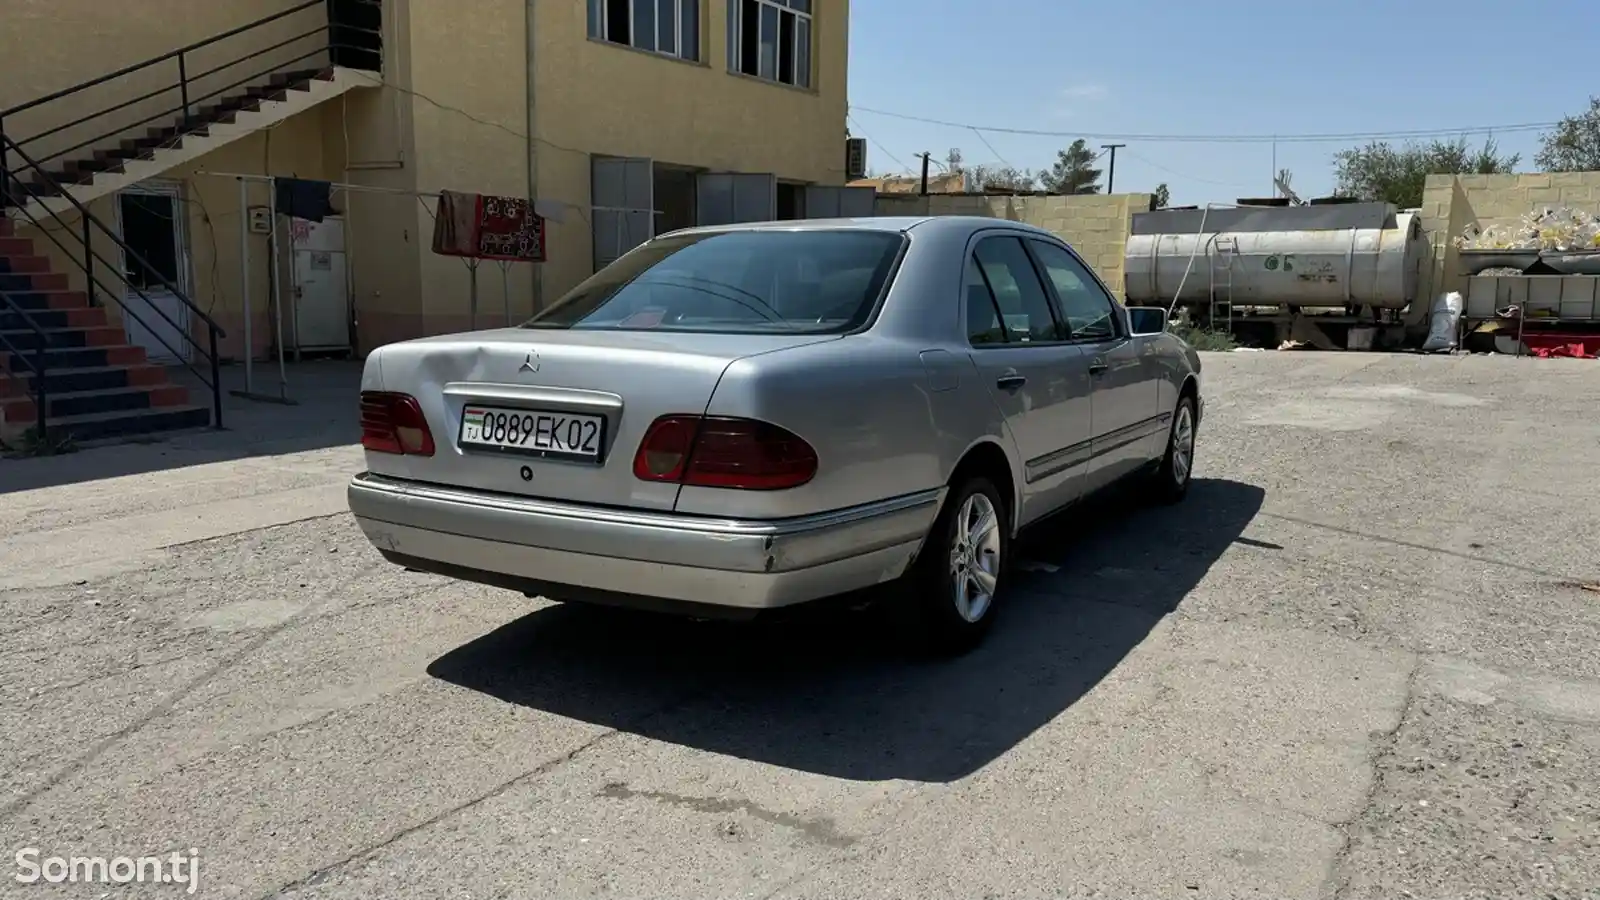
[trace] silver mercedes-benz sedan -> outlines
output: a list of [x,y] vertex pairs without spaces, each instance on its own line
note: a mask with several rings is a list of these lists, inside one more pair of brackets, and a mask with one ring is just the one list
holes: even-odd
[[886,583],[920,633],[945,649],[969,648],[988,629],[1005,591],[1009,548],[1017,531],[1123,479],[1139,479],[1158,500],[1177,501],[1187,492],[1203,405],[1198,354],[1167,330],[1164,310],[1124,308],[1070,246],[1046,231],[992,218],[936,217],[775,222],[678,231],[653,239],[609,265],[522,326],[408,341],[378,348],[365,361],[360,413],[367,470],[349,484],[348,503],[368,538],[392,563],[554,599],[652,607],[699,616],[754,613]]

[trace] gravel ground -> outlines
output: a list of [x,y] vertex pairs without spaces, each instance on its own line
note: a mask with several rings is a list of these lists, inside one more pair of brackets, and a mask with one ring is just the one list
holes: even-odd
[[[1109,496],[1026,540],[1028,567],[987,646],[953,663],[908,662],[872,614],[816,614],[779,627],[702,624],[561,606],[387,566],[341,510],[343,481],[360,461],[348,446],[234,459],[214,441],[190,459],[182,449],[95,449],[66,459],[0,464],[0,851],[113,856],[199,850],[199,897],[1106,898],[1600,898],[1600,591],[1600,482],[1600,369],[1594,361],[1346,354],[1209,354],[1197,481],[1184,505],[1152,511]],[[18,884],[6,876],[0,896],[175,897],[180,885]],[[102,462],[118,476],[86,481]]]

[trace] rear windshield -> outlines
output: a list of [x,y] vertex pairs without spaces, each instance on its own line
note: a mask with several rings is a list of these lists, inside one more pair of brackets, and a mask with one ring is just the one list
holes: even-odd
[[663,237],[632,251],[595,274],[523,326],[529,328],[651,330],[741,333],[789,332],[824,333],[852,330],[866,321],[891,274],[905,237],[898,232],[855,230],[735,231]]

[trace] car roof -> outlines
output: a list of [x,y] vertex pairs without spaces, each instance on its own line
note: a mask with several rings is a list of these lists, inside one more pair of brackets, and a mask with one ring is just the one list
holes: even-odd
[[672,231],[658,236],[723,233],[747,231],[781,231],[858,230],[907,232],[968,233],[986,228],[1007,227],[1049,235],[1049,232],[1021,222],[984,216],[886,216],[876,217],[810,219],[770,221],[694,227]]

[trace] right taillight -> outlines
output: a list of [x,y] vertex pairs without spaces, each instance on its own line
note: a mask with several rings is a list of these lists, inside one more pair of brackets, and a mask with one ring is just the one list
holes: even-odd
[[774,490],[797,487],[810,481],[817,471],[818,459],[814,449],[804,439],[772,423],[742,418],[669,415],[657,419],[646,432],[634,459],[634,474],[641,480],[674,483],[691,486],[754,490]]
[[362,445],[366,450],[383,453],[424,456],[432,456],[435,449],[433,438],[419,403],[413,396],[400,393],[364,391],[360,395],[361,411]]

